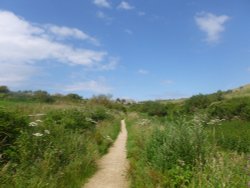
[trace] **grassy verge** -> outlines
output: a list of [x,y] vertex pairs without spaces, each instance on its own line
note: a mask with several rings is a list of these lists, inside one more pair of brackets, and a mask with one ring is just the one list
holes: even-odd
[[181,120],[174,122],[160,123],[154,120],[143,120],[138,116],[134,116],[128,118],[127,122],[128,128],[128,155],[130,162],[129,176],[131,180],[131,187],[135,188],[176,187],[203,187],[207,188],[216,187],[231,187],[235,188],[242,187],[247,187],[249,180],[249,173],[250,164],[246,154],[242,153],[240,154],[235,151],[222,150],[214,144],[209,141],[209,132],[201,126],[185,120]]
[[[87,178],[95,172],[96,168],[96,160],[105,153],[116,138],[120,129],[120,116],[110,110],[100,106],[89,106],[85,107],[79,106],[72,106],[64,108],[63,106],[38,104],[22,104],[14,104],[7,103],[0,110],[0,135],[1,147],[0,151],[1,155],[0,168],[0,187],[16,187],[20,188],[47,187],[66,187],[77,188],[84,184]],[[29,114],[33,115],[37,113],[46,115],[40,116],[28,116]]]

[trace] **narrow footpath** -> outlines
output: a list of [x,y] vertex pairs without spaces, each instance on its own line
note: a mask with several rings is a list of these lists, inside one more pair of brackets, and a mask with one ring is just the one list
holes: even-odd
[[89,181],[82,187],[85,188],[127,188],[129,187],[128,182],[126,178],[126,173],[128,166],[128,161],[126,157],[126,148],[127,134],[126,125],[124,120],[122,120],[121,123],[121,131],[118,136],[117,139],[109,150],[109,152],[98,161],[98,165],[99,169],[93,177],[89,179]]

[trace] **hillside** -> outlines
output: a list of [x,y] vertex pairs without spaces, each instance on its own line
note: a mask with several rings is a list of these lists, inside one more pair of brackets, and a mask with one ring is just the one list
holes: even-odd
[[227,93],[226,91],[225,97],[228,98],[242,97],[246,97],[250,96],[250,84],[246,84],[246,85],[240,87],[232,90],[229,90]]

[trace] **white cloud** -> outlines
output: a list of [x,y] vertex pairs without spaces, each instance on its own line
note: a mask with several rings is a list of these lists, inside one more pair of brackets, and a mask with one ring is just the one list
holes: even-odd
[[197,24],[199,28],[199,29],[207,34],[206,39],[206,41],[210,43],[214,42],[218,42],[220,38],[220,34],[225,30],[224,24],[228,21],[230,17],[226,15],[222,15],[218,16],[211,13],[203,12],[199,13],[195,16],[196,25]]
[[107,24],[110,24],[113,20],[113,18],[107,15],[103,12],[102,11],[98,11],[96,14],[97,18],[104,20]]
[[103,71],[108,70],[114,70],[117,66],[119,62],[119,58],[114,57],[110,57],[109,60],[110,61],[106,64],[102,64],[104,65],[100,66],[100,70],[105,70]]
[[136,7],[134,7],[127,2],[126,1],[122,1],[118,6],[117,8],[120,9],[127,10],[131,10],[135,8]]
[[106,63],[104,64],[102,64],[98,66],[91,66],[87,68],[84,68],[88,71],[108,71],[115,70],[117,67],[119,63],[120,59],[117,57],[109,57],[106,59]]
[[99,94],[107,94],[111,92],[112,90],[113,89],[109,86],[103,81],[90,80],[90,81],[79,82],[65,87],[64,90],[68,92],[77,92],[84,91],[91,92]]
[[171,80],[163,80],[162,83],[164,85],[169,85],[175,83]]
[[22,84],[26,82],[29,78],[31,76],[37,72],[37,69],[34,67],[29,65],[21,64],[14,64],[2,62],[0,64],[0,85],[5,85],[12,86],[14,87]]
[[71,28],[63,26],[61,27],[54,25],[50,25],[52,24],[48,25],[47,24],[46,28],[48,31],[55,35],[55,37],[60,38],[58,39],[73,38],[83,40],[87,40],[96,45],[99,45],[99,41],[93,37],[92,37],[80,30],[76,28]]
[[[29,78],[34,74],[34,70],[36,69],[35,64],[44,60],[51,60],[70,65],[80,65],[86,67],[102,67],[104,60],[108,58],[108,53],[104,51],[99,51],[88,49],[74,47],[68,43],[64,43],[64,39],[71,37],[78,39],[90,41],[96,44],[97,40],[80,30],[75,28],[61,27],[53,25],[40,25],[31,23],[17,16],[13,13],[8,11],[0,11],[0,74],[0,83],[3,84],[16,83],[27,80]],[[55,35],[60,36],[61,40],[58,41],[55,37]]]
[[111,4],[106,0],[94,0],[93,3],[99,7],[106,8],[111,8]]
[[143,74],[144,75],[149,74],[149,71],[144,69],[139,69],[138,72],[139,74]]

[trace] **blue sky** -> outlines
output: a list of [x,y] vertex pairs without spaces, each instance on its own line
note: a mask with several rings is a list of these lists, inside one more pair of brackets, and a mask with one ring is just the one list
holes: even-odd
[[178,98],[190,96],[194,94],[215,92],[220,89],[225,90],[249,83],[250,79],[250,2],[246,0],[233,1],[211,0],[192,0],[188,1],[178,0],[75,0],[68,1],[64,0],[45,0],[41,1],[27,0],[0,0],[0,85],[7,85],[14,90],[33,90],[42,89],[54,93],[77,93],[85,97],[100,94],[111,94],[116,98],[130,98],[138,100]]

